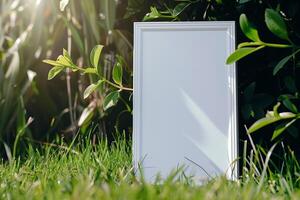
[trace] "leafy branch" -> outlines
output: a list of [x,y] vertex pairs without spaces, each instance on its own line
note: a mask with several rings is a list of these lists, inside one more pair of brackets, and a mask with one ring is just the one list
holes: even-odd
[[273,75],[275,75],[287,64],[290,59],[294,58],[294,56],[300,52],[300,47],[294,44],[290,39],[288,34],[288,30],[284,20],[278,12],[272,9],[266,9],[265,14],[265,22],[268,28],[273,34],[282,39],[288,42],[290,44],[280,44],[265,42],[261,40],[259,36],[258,31],[248,20],[245,14],[242,14],[239,21],[241,29],[245,36],[253,42],[245,42],[238,45],[238,49],[232,54],[228,57],[226,63],[231,64],[245,57],[266,47],[277,48],[291,48],[293,51],[293,53],[284,58],[274,67],[273,71]]
[[273,133],[272,140],[273,140],[283,133],[286,130],[299,119],[300,119],[300,113],[286,112],[278,113],[278,109],[281,104],[282,103],[279,103],[274,106],[273,111],[268,111],[265,117],[255,122],[248,130],[248,134],[250,134],[262,128],[271,124],[278,123],[276,122],[284,121],[284,122],[278,125],[275,129]]
[[85,90],[83,95],[84,99],[88,98],[92,93],[100,89],[102,85],[106,83],[114,88],[105,98],[103,102],[103,109],[106,110],[117,104],[117,103],[120,98],[120,91],[128,91],[132,93],[133,89],[123,85],[123,62],[121,57],[117,55],[117,60],[115,64],[113,69],[112,76],[113,82],[109,80],[102,76],[98,68],[102,51],[104,46],[100,45],[96,45],[93,49],[90,54],[90,59],[91,67],[86,67],[82,68],[77,66],[72,60],[68,52],[63,48],[63,55],[58,56],[57,60],[44,60],[43,62],[53,66],[51,70],[49,71],[48,76],[48,80],[50,80],[57,76],[61,72],[69,68],[73,72],[80,72],[84,74],[92,74],[98,76],[98,81],[88,86]]
[[[266,9],[265,14],[265,22],[268,29],[275,35],[281,39],[286,41],[288,44],[281,44],[265,42],[261,40],[258,31],[248,20],[245,14],[242,14],[239,21],[241,29],[244,34],[252,42],[245,42],[238,45],[238,49],[228,57],[226,63],[231,64],[249,55],[262,49],[267,47],[274,48],[288,48],[292,49],[292,53],[281,60],[276,65],[273,70],[273,75],[276,75],[281,69],[285,67],[289,60],[294,59],[296,55],[300,52],[300,47],[296,45],[290,40],[287,27],[284,20],[278,12],[272,9]],[[276,139],[279,136],[286,130],[293,131],[292,126],[300,118],[300,114],[296,106],[292,101],[294,99],[300,99],[296,92],[296,96],[290,95],[281,95],[278,99],[279,102],[274,106],[273,111],[268,111],[265,117],[257,121],[246,131],[250,134],[259,130],[264,127],[272,124],[281,122],[275,129],[273,133],[272,140]],[[279,113],[278,109],[282,103],[290,112],[285,112]],[[294,85],[294,83],[290,83],[287,85]]]

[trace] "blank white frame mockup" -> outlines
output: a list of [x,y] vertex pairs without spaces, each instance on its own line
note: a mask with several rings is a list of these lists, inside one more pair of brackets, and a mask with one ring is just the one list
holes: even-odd
[[141,170],[147,181],[154,181],[158,174],[163,178],[169,175],[171,171],[184,165],[185,174],[193,177],[198,181],[203,181],[216,176],[225,175],[230,179],[236,179],[238,175],[238,169],[236,160],[238,156],[238,152],[236,68],[235,64],[225,65],[226,58],[235,50],[235,22],[213,22],[135,22],[134,27],[134,72],[133,117],[133,159],[135,170]]

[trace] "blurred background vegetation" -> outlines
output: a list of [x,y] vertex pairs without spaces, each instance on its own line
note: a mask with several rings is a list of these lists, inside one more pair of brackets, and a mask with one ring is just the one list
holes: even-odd
[[[51,81],[46,80],[50,66],[43,63],[43,59],[54,59],[61,54],[63,48],[67,50],[71,56],[74,63],[79,67],[90,66],[89,55],[94,46],[100,44],[105,46],[100,61],[102,75],[108,80],[112,79],[112,71],[118,57],[122,57],[123,81],[128,87],[132,87],[132,77],[133,21],[197,21],[232,20],[237,22],[237,43],[248,41],[238,26],[239,17],[242,13],[246,14],[249,20],[258,30],[263,41],[279,43],[285,42],[281,39],[275,36],[266,27],[264,15],[267,8],[271,8],[277,11],[287,24],[289,37],[294,44],[300,44],[300,1],[296,0],[156,0],[88,0],[81,1],[73,0],[68,1],[50,0],[1,0],[0,5],[0,127],[1,151],[4,156],[6,148],[14,146],[14,153],[22,153],[22,149],[28,141],[52,141],[56,138],[63,138],[70,141],[75,135],[91,133],[97,138],[106,137],[113,141],[113,133],[125,133],[129,139],[132,131],[132,116],[130,111],[132,107],[132,97],[130,92],[121,92],[121,100],[113,107],[107,110],[103,110],[103,101],[109,90],[106,85],[86,99],[82,99],[85,87],[98,80],[96,76],[72,73],[68,69]],[[267,48],[239,61],[238,69],[240,141],[248,138],[244,126],[248,127],[259,119],[278,102],[284,102],[279,110],[298,112],[300,83],[298,78],[300,66],[299,56],[295,55],[278,74],[273,75],[273,69],[282,58],[291,54],[289,49],[277,49]],[[276,142],[282,141],[300,154],[299,142],[299,122],[295,122],[285,133],[276,138]],[[260,130],[261,134],[252,135],[257,143],[267,146],[272,145],[271,139],[275,125]]]

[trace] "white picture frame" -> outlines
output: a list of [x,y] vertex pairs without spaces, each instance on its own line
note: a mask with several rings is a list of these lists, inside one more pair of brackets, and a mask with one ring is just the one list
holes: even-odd
[[236,69],[235,64],[225,65],[226,59],[235,49],[235,22],[229,21],[216,21],[212,22],[135,22],[134,27],[134,63],[133,124],[133,163],[136,171],[141,171],[146,180],[153,181],[157,178],[158,174],[163,178],[167,177],[177,167],[183,166],[185,174],[201,182],[216,176],[225,175],[230,179],[236,179],[238,175],[238,167],[236,159],[238,158],[238,135]]

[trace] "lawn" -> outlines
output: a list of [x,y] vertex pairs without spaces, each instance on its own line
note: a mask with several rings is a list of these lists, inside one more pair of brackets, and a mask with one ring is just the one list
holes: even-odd
[[176,180],[175,176],[171,176],[166,180],[159,184],[149,184],[134,175],[131,163],[131,143],[123,139],[118,139],[110,145],[105,139],[93,145],[91,140],[84,139],[80,140],[73,146],[65,146],[62,142],[58,145],[51,144],[33,145],[29,145],[25,158],[19,159],[12,159],[8,162],[1,161],[0,170],[0,199],[285,199],[292,198],[296,199],[300,194],[300,190],[294,190],[289,187],[285,187],[284,183],[289,184],[284,180],[282,185],[277,175],[273,173],[272,177],[265,177],[262,186],[258,184],[255,178],[249,178],[249,174],[234,182],[221,177],[216,178],[204,185],[199,186],[187,179]]

